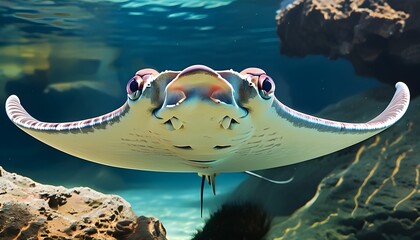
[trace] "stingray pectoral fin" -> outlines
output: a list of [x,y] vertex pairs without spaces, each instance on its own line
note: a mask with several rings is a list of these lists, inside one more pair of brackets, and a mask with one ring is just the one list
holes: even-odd
[[273,104],[279,116],[288,120],[296,126],[315,130],[319,132],[332,132],[338,134],[364,134],[376,133],[385,129],[392,125],[402,117],[406,111],[408,107],[410,99],[410,93],[408,87],[403,82],[398,82],[396,85],[396,91],[391,101],[383,112],[371,120],[365,123],[351,123],[341,122],[324,119],[301,113],[286,106],[279,101],[278,100]]
[[257,130],[252,138],[238,152],[225,167],[224,171],[250,171],[264,169],[289,165],[305,161],[331,153],[353,145],[370,137],[388,128],[402,117],[408,108],[410,96],[408,88],[404,83],[397,83],[394,96],[389,104],[381,114],[366,123],[348,123],[328,120],[305,114],[292,109],[286,106],[276,99],[274,101],[272,106],[268,111],[255,121]]
[[144,110],[150,106],[146,103],[141,106],[136,106],[136,110],[144,114],[134,114],[135,110],[126,103],[116,110],[104,115],[84,120],[71,122],[55,123],[41,122],[31,116],[22,106],[17,96],[13,95],[6,100],[6,112],[12,122],[24,131],[35,138],[57,149],[77,157],[106,165],[133,169],[137,169],[161,171],[169,171],[186,170],[176,163],[173,156],[163,155],[157,161],[155,151],[165,153],[165,149],[154,149],[155,146],[162,146],[153,142],[149,131],[144,125],[150,116]]
[[[86,132],[93,131],[93,128],[106,128],[107,125],[111,125],[119,121],[120,118],[127,112],[129,108],[127,102],[122,106],[116,110],[107,114],[97,117],[78,121],[57,123],[49,122],[43,122],[36,119],[29,114],[23,107],[20,102],[19,98],[15,95],[10,95],[6,101],[6,112],[11,121],[20,128],[26,131],[35,131],[42,132],[46,134],[66,134],[74,131],[74,133],[80,132],[81,133]],[[34,137],[38,136],[34,133]]]
[[95,151],[97,155],[101,155],[101,149],[113,147],[108,144],[106,139],[100,139],[104,137],[103,133],[113,133],[113,125],[117,124],[120,120],[129,110],[127,103],[118,109],[110,113],[97,117],[79,121],[55,123],[53,122],[43,122],[36,119],[29,114],[22,106],[18,97],[14,95],[10,95],[6,101],[6,113],[12,122],[21,129],[30,135],[46,144],[58,149],[62,151],[81,158],[97,161],[95,157],[91,156]]
[[[287,107],[277,100],[273,105],[277,114],[278,118],[282,119],[281,122],[287,121],[289,124],[285,126],[285,142],[289,139],[291,144],[295,144],[297,147],[287,146],[298,155],[297,159],[305,160],[327,154],[339,150],[357,143],[366,139],[386,129],[392,125],[402,117],[406,111],[408,107],[410,99],[410,93],[408,88],[404,83],[400,82],[396,84],[396,91],[392,99],[384,111],[376,117],[365,123],[351,123],[328,120],[304,114]],[[278,129],[281,135],[282,127],[278,125]]]

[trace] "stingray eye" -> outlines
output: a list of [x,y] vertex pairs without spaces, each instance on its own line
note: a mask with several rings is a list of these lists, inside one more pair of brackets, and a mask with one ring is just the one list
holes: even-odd
[[259,76],[258,83],[258,87],[261,92],[261,96],[266,99],[269,99],[274,92],[275,88],[275,85],[273,80],[268,76],[264,74],[263,74]]
[[143,81],[141,77],[136,76],[132,78],[131,78],[127,84],[126,90],[127,90],[128,97],[132,100],[135,100],[139,98],[142,92],[143,88]]

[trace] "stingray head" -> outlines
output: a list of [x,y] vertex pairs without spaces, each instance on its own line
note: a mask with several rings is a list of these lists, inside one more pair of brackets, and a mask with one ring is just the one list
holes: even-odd
[[[163,143],[176,155],[194,164],[208,164],[217,163],[236,151],[253,135],[255,128],[252,122],[252,113],[271,106],[274,89],[274,83],[262,70],[251,68],[238,73],[233,71],[217,71],[202,65],[195,65],[176,73],[169,71],[158,74],[151,69],[141,70],[136,74],[137,78],[128,82],[127,91],[130,100],[129,105],[134,106],[142,101],[153,102],[155,108],[151,110],[153,121],[150,128],[155,134],[164,139]],[[144,96],[139,96],[141,91]]]

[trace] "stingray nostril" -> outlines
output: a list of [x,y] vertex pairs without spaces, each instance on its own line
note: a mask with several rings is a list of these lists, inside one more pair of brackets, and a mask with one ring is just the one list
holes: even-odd
[[218,90],[220,91],[215,91],[211,94],[210,99],[216,103],[220,103],[231,104],[233,103],[233,97],[232,97],[230,92],[222,91],[224,90]]
[[172,91],[168,91],[165,100],[164,105],[167,107],[172,107],[177,106],[183,102],[186,98],[186,96],[184,92],[179,90],[170,90]]
[[226,116],[222,119],[221,124],[221,126],[225,129],[233,129],[238,124],[239,124],[236,120],[228,116]]
[[183,125],[182,121],[181,121],[177,118],[176,117],[172,117],[172,118],[168,120],[165,122],[164,123],[168,130],[172,130],[171,131],[180,129]]

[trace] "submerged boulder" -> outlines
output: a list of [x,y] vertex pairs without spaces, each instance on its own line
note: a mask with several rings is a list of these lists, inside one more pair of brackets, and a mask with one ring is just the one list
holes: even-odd
[[166,232],[162,224],[156,218],[137,217],[131,209],[130,204],[120,197],[115,195],[106,195],[85,187],[68,188],[45,185],[35,182],[28,178],[6,171],[0,166],[0,239],[112,239],[145,239],[166,239]]
[[407,83],[415,95],[420,94],[420,83],[418,77],[420,73],[420,14],[420,1],[406,0],[382,0],[378,1],[368,0],[297,0],[278,12],[277,18],[277,33],[281,40],[281,53],[291,56],[302,56],[314,54],[324,55],[331,58],[344,58],[350,61],[358,74],[373,77],[383,82],[393,84],[400,80]]
[[[420,159],[420,113],[417,109],[420,104],[420,98],[415,98],[411,103],[406,115],[392,127],[374,137],[347,149],[313,160],[285,168],[280,168],[264,172],[264,175],[276,179],[290,177],[290,174],[295,175],[293,182],[285,185],[277,185],[257,179],[249,179],[235,191],[234,197],[257,202],[270,209],[276,216],[266,239],[357,239],[361,240],[374,239],[420,239]],[[320,114],[324,117],[340,120],[348,119],[355,120],[355,115],[363,116],[357,120],[363,121],[377,113],[371,111],[381,111],[373,105],[383,102],[378,106],[386,105],[383,95],[389,95],[391,89],[380,91],[372,91],[360,96],[350,98],[327,108]]]

